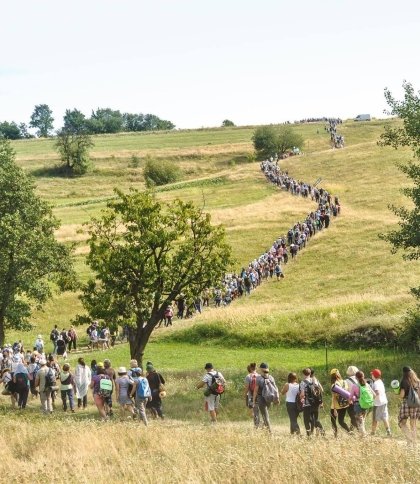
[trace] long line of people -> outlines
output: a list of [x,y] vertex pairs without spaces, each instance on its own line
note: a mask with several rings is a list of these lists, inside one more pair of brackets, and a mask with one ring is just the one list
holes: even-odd
[[[309,198],[316,203],[316,209],[310,212],[303,221],[297,222],[291,227],[286,234],[279,236],[265,252],[245,266],[237,273],[227,274],[221,284],[217,287],[205,290],[200,298],[188,301],[182,296],[175,301],[176,307],[176,314],[178,318],[191,317],[196,311],[201,313],[202,308],[210,305],[210,301],[214,301],[215,307],[227,306],[235,299],[243,296],[247,296],[263,282],[269,279],[281,280],[285,277],[283,269],[284,265],[296,258],[300,250],[305,248],[310,239],[318,232],[329,227],[332,217],[337,217],[341,212],[341,207],[338,196],[333,196],[325,189],[293,178],[286,172],[282,172],[278,165],[278,160],[273,159],[262,161],[260,166],[261,170],[269,182],[281,189],[289,192],[293,195]],[[174,310],[169,306],[165,315],[165,326],[172,325]]]

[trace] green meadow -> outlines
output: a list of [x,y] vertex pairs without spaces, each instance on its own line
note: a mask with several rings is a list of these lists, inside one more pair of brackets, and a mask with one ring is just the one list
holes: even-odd
[[[66,444],[55,447],[55,460],[36,452],[38,435],[45,430],[46,421],[39,411],[39,402],[32,399],[23,414],[11,411],[8,397],[0,396],[0,423],[6,431],[0,437],[2,466],[9,475],[26,461],[25,477],[36,482],[47,479],[70,482],[106,482],[112,474],[133,483],[143,459],[150,464],[142,468],[144,482],[261,482],[261,475],[274,482],[282,479],[305,483],[337,481],[337,477],[331,469],[331,454],[346,463],[341,472],[343,482],[383,482],[391,476],[393,482],[415,482],[419,480],[418,451],[407,447],[397,426],[398,398],[389,389],[390,380],[400,377],[404,364],[420,369],[420,356],[413,346],[398,344],[398,336],[404,328],[406,311],[415,304],[408,288],[418,284],[419,265],[402,261],[378,235],[396,227],[399,222],[387,206],[407,204],[400,191],[408,182],[395,165],[411,158],[411,151],[377,147],[377,141],[385,125],[397,120],[378,120],[367,123],[346,122],[338,128],[347,141],[344,149],[332,150],[323,123],[294,126],[305,138],[304,154],[281,161],[281,167],[292,176],[312,184],[321,177],[320,185],[341,199],[341,215],[333,218],[330,227],[317,234],[298,255],[297,259],[284,266],[285,279],[267,281],[247,296],[223,308],[205,308],[202,314],[183,321],[175,319],[173,327],[155,329],[144,358],[153,362],[166,379],[165,421],[152,421],[147,431],[136,421],[124,421],[117,415],[112,422],[100,423],[90,395],[88,409],[69,416],[58,407],[47,423],[54,440]],[[74,245],[75,266],[81,282],[91,275],[85,261],[88,248],[84,223],[99,215],[114,194],[114,188],[145,190],[142,168],[147,159],[168,159],[178,164],[183,174],[181,182],[156,189],[157,196],[168,201],[177,198],[192,201],[211,213],[213,222],[224,226],[236,260],[231,270],[238,270],[270,247],[271,243],[314,208],[314,202],[278,190],[266,181],[253,155],[252,142],[253,126],[95,137],[91,157],[93,165],[88,174],[79,178],[63,178],[56,175],[57,156],[51,139],[14,142],[18,162],[34,179],[39,195],[51,204],[62,225],[57,231],[58,240]],[[267,362],[280,387],[286,381],[288,372],[312,366],[327,390],[320,420],[327,430],[327,438],[313,442],[288,436],[288,421],[284,402],[271,410],[273,436],[253,431],[243,395],[246,366],[251,362]],[[366,371],[381,367],[388,394],[393,438],[387,440],[381,427],[377,436],[355,442],[355,436],[340,435],[335,440],[330,429],[328,384],[330,368],[337,367],[343,372],[351,364]],[[68,328],[73,318],[84,311],[76,293],[57,294],[42,309],[33,312],[33,329],[25,333],[8,332],[7,339],[11,342],[21,338],[28,348],[40,332],[47,341],[53,324]],[[217,428],[210,427],[204,414],[202,392],[195,389],[206,361],[211,361],[228,379]],[[73,369],[79,356],[99,361],[110,357],[113,367],[128,366],[130,358],[127,342],[110,350],[70,353],[68,361]],[[360,474],[360,455],[375,455],[382,466],[369,466]],[[314,465],[297,475],[306,454]],[[80,346],[87,345],[85,327],[78,328]],[[210,464],[217,474],[209,475]]]

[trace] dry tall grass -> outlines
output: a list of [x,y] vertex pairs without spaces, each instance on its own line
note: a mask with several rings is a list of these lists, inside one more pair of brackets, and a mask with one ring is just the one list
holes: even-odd
[[[33,482],[104,483],[109,481],[160,483],[226,483],[297,482],[305,484],[336,482],[367,484],[383,482],[402,483],[414,483],[420,481],[419,451],[401,441],[376,438],[361,440],[357,437],[346,437],[308,440],[289,437],[286,428],[275,427],[272,437],[262,431],[254,431],[249,424],[190,425],[175,421],[153,422],[147,429],[136,422],[118,423],[101,423],[97,421],[75,422],[71,420],[57,421],[40,418],[35,421],[13,418],[7,422],[7,432],[2,432],[0,439],[1,476],[9,482]],[[6,419],[2,416],[0,423],[4,430]]]

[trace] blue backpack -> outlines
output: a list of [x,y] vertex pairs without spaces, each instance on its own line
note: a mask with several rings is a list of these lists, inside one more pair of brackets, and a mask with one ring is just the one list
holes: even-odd
[[143,377],[139,377],[137,385],[136,394],[137,398],[141,398],[143,399],[147,398],[151,396],[151,392],[149,384],[147,379]]

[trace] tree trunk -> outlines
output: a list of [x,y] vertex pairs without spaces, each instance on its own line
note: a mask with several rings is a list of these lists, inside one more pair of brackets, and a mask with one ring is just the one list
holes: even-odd
[[143,321],[137,321],[137,325],[130,334],[129,342],[130,346],[130,354],[132,359],[136,359],[140,367],[143,367],[143,358],[145,349],[154,328],[159,320],[154,321],[157,319],[152,317],[143,328]]
[[1,317],[0,315],[0,347],[3,347],[5,342],[5,324],[4,317]]

